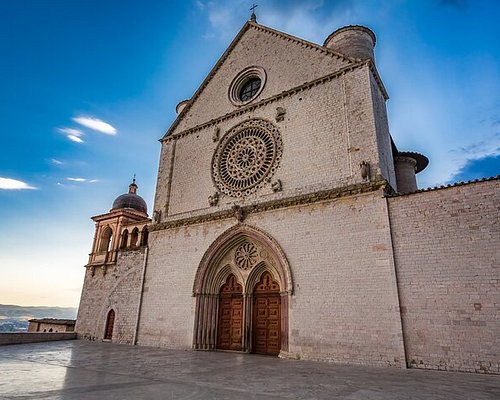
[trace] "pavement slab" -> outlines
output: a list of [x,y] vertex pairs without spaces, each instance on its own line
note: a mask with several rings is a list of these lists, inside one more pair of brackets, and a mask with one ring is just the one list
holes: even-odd
[[107,399],[218,400],[235,399],[316,399],[381,400],[411,399],[420,400],[444,399],[469,400],[500,400],[500,376],[411,369],[383,368],[339,365],[320,362],[285,360],[274,357],[228,352],[181,351],[139,346],[131,346],[108,343],[73,340],[69,341],[0,346],[0,399],[80,399],[84,400]]

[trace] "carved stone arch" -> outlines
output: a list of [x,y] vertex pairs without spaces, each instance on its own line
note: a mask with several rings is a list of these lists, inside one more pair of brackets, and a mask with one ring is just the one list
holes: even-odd
[[205,287],[209,284],[210,274],[209,270],[218,264],[230,250],[247,239],[255,241],[261,244],[265,247],[270,250],[274,259],[274,273],[278,273],[281,291],[289,294],[293,294],[293,279],[290,267],[286,258],[285,254],[275,239],[262,230],[258,228],[245,224],[238,224],[221,234],[210,246],[203,256],[195,276],[193,288],[193,297],[198,294],[205,293]]
[[248,294],[252,292],[256,284],[260,281],[261,277],[264,272],[269,272],[274,280],[280,284],[280,292],[284,292],[280,282],[281,281],[279,273],[277,269],[271,264],[265,262],[261,262],[256,266],[252,269],[246,280],[245,286],[245,290]]
[[[280,352],[288,352],[288,308],[290,303],[289,298],[293,292],[293,280],[290,267],[283,251],[277,242],[269,235],[260,229],[244,224],[239,224],[222,233],[209,247],[203,256],[195,276],[193,287],[193,295],[196,299],[195,322],[193,338],[193,348],[203,350],[215,350],[217,345],[218,326],[219,320],[219,293],[230,274],[234,275],[243,288],[243,331],[241,347],[242,351],[252,352],[252,332],[253,292],[263,273],[268,272],[279,285],[281,293],[277,294],[280,298],[281,338]],[[246,263],[238,263],[237,251],[241,248],[247,252]],[[254,255],[256,250],[259,255]]]
[[226,281],[229,275],[233,274],[238,282],[243,286],[244,280],[240,272],[235,268],[229,264],[225,264],[222,268],[217,269],[213,269],[214,274],[210,274],[211,276],[207,277],[208,286],[207,285],[205,294],[218,294],[221,288]]

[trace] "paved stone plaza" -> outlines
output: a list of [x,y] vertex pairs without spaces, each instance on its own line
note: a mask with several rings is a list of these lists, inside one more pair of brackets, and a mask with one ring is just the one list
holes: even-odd
[[0,399],[218,399],[361,399],[365,400],[422,399],[500,399],[500,376],[407,369],[354,367],[313,362],[284,360],[273,357],[224,352],[175,351],[163,349],[81,341],[64,341],[60,342],[14,345],[0,347]]

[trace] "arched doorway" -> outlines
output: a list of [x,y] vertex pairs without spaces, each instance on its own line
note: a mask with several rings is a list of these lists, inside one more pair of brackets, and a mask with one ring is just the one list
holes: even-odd
[[228,276],[225,284],[221,287],[219,298],[219,309],[218,328],[217,349],[240,351],[242,347],[243,308],[243,303],[242,286],[237,281],[235,276],[232,274]]
[[193,349],[208,350],[222,349],[273,355],[288,352],[288,312],[289,298],[292,294],[293,286],[291,271],[283,252],[277,243],[268,235],[260,230],[245,224],[239,224],[224,233],[214,241],[205,254],[196,273],[193,289],[193,294],[196,299],[195,317],[193,339]]
[[108,313],[106,321],[106,325],[105,330],[104,339],[109,340],[113,339],[112,338],[114,325],[115,317],[115,313],[113,309],[111,309]]
[[266,271],[261,275],[261,279],[255,286],[253,296],[253,316],[252,333],[253,341],[252,351],[259,354],[278,355],[281,348],[281,302],[279,285],[272,277],[270,273]]

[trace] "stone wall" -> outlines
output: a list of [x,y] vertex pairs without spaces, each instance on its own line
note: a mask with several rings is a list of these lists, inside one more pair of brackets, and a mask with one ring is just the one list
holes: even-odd
[[69,332],[74,330],[74,325],[60,324],[53,323],[37,322],[30,322],[28,328],[28,332],[56,332],[54,333],[61,332]]
[[33,343],[50,341],[71,340],[76,339],[77,334],[73,332],[47,333],[35,333],[20,332],[16,333],[0,333],[0,346],[3,345],[21,344],[28,343]]
[[[294,195],[350,185],[362,182],[359,165],[363,160],[371,165],[371,179],[385,175],[392,177],[395,173],[386,164],[392,160],[387,129],[376,126],[375,121],[385,109],[383,104],[374,109],[374,99],[371,92],[370,70],[366,65],[331,80],[306,89],[259,108],[228,119],[163,143],[156,195],[155,210],[162,210],[163,217],[178,216],[192,212],[206,213],[215,210],[210,208],[208,198],[218,190],[213,183],[211,174],[212,158],[218,143],[212,140],[215,129],[219,129],[221,137],[233,127],[250,118],[260,118],[271,122],[279,129],[283,142],[283,155],[279,167],[269,183],[255,193],[244,198],[246,203],[286,198]],[[282,107],[287,111],[284,120],[279,122],[275,121],[277,107]],[[230,206],[235,202],[234,198],[221,196],[219,207]],[[271,182],[281,180],[283,190],[277,194],[272,191]],[[388,147],[382,155],[385,159],[379,160],[379,153],[384,147]]]
[[[359,364],[405,366],[401,326],[386,204],[380,191],[371,194],[343,197],[336,200],[251,214],[246,218],[245,223],[263,230],[277,241],[286,255],[293,275],[294,289],[289,309],[289,352],[291,357]],[[223,232],[238,223],[234,218],[151,232],[150,240],[151,248],[145,282],[144,297],[138,340],[138,344],[184,349],[192,348],[195,304],[192,292],[195,274],[206,250]]]
[[115,318],[112,342],[132,344],[135,332],[140,297],[142,276],[147,247],[145,246],[133,250],[119,251],[116,264],[107,267],[106,271],[101,267],[97,267],[92,272],[92,267],[88,267],[86,272],[75,330],[80,338],[91,340],[100,340],[104,337],[106,321],[108,313],[112,308],[115,312]]
[[477,372],[500,373],[500,226],[499,215],[500,193],[500,179],[390,198],[389,205],[400,295],[408,364],[412,367]]

